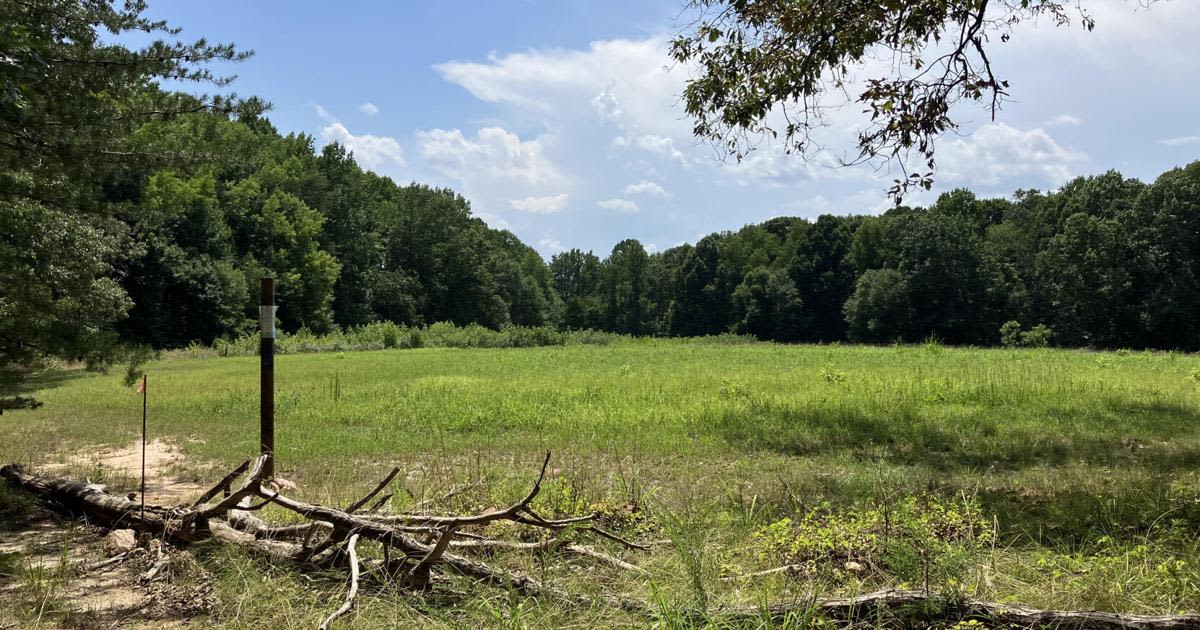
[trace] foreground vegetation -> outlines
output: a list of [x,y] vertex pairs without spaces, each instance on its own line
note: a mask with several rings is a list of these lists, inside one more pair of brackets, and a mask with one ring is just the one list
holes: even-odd
[[[664,625],[682,623],[689,611],[904,585],[1041,607],[1093,608],[1142,613],[1197,610],[1200,583],[1200,357],[1175,353],[952,349],[939,346],[843,347],[620,339],[611,344],[504,349],[435,348],[279,356],[278,440],[282,474],[299,483],[306,499],[343,505],[369,489],[391,464],[405,468],[392,502],[396,510],[459,485],[477,484],[442,505],[465,511],[504,505],[523,493],[545,449],[556,454],[549,482],[536,505],[549,515],[602,511],[609,526],[633,538],[671,542],[630,558],[651,571],[652,579],[551,555],[505,560],[572,590],[625,592],[662,604]],[[176,441],[189,457],[191,473],[207,477],[255,452],[257,441],[257,360],[253,357],[170,359],[150,364],[150,432]],[[121,376],[58,371],[39,376],[43,409],[6,415],[0,459],[39,463],[89,445],[125,445],[137,437],[139,398],[121,385]],[[360,622],[553,626],[638,622],[607,610],[571,610],[461,583],[434,601],[396,595],[376,581],[359,611]],[[238,627],[268,622],[313,625],[345,586],[336,578],[312,583],[285,567],[203,551],[198,562],[213,573],[223,606],[208,621]],[[792,571],[759,577],[748,574],[786,564]]]

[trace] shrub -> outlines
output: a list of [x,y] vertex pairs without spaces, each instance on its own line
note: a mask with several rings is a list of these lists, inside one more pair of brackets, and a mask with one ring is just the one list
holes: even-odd
[[1027,347],[1040,348],[1049,346],[1054,332],[1044,324],[1038,324],[1021,335],[1022,344]]
[[926,588],[942,584],[951,586],[959,582],[991,541],[994,533],[975,501],[947,501],[928,496],[909,498],[893,505],[836,512],[827,503],[819,505],[798,519],[785,518],[761,528],[754,536],[760,560],[772,565],[786,564],[799,567],[801,571],[846,578],[847,567],[877,567],[904,581],[923,584]]
[[[480,348],[535,347],[562,345],[604,345],[630,339],[628,336],[594,330],[572,331],[560,331],[548,326],[533,327],[510,326],[496,331],[476,324],[458,326],[449,322],[439,322],[423,328],[406,326],[389,322],[374,322],[360,327],[317,335],[305,328],[293,333],[280,333],[275,341],[277,354],[351,351],[356,350],[400,349],[428,347]],[[233,338],[218,339],[213,343],[212,351],[219,356],[251,356],[256,354],[259,346],[259,336],[255,331]],[[722,343],[746,343],[746,338],[729,335],[720,337],[706,338]],[[200,351],[196,348],[190,348],[193,354]]]
[[1009,320],[1000,327],[1000,336],[1001,344],[1005,347],[1013,348],[1022,345],[1022,333],[1020,323],[1014,320]]
[[1044,324],[1039,324],[1026,331],[1022,331],[1020,323],[1013,319],[1004,323],[1000,329],[1001,344],[1005,347],[1013,348],[1018,347],[1041,348],[1049,346],[1054,332]]

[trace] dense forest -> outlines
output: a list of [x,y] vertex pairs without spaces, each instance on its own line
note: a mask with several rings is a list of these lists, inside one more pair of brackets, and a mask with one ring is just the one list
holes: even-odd
[[544,325],[552,322],[556,308],[548,270],[540,256],[509,232],[493,230],[471,215],[469,203],[455,192],[415,184],[403,186],[360,169],[342,147],[334,143],[315,153],[311,136],[280,135],[262,118],[234,121],[207,115],[174,122],[154,132],[168,134],[174,144],[204,144],[223,156],[220,162],[142,172],[127,172],[111,188],[107,202],[119,204],[131,245],[114,265],[114,276],[133,303],[120,328],[123,337],[158,347],[176,346],[237,333],[252,325],[259,276],[276,276],[282,329],[292,331],[304,328],[316,333],[383,320],[412,324],[440,322],[475,323],[494,328],[510,325]]
[[[621,241],[604,257],[571,249],[546,261],[510,232],[490,228],[472,214],[469,202],[454,191],[392,181],[363,170],[339,144],[318,148],[310,135],[279,133],[264,115],[269,108],[257,99],[164,89],[181,83],[224,88],[231,79],[213,74],[211,64],[237,62],[249,55],[231,45],[176,41],[177,29],[143,17],[144,5],[41,0],[0,4],[4,73],[0,75],[0,385],[13,383],[46,356],[112,362],[129,346],[175,347],[245,333],[254,327],[257,279],[268,274],[277,277],[282,329],[320,333],[384,320],[412,326],[438,323],[594,329],[636,335],[688,336],[732,332],[786,342],[873,342],[937,340],[959,344],[1023,344],[1200,349],[1200,162],[1165,173],[1150,185],[1112,173],[1074,180],[1055,192],[1017,191],[1011,199],[979,199],[964,189],[947,193],[928,208],[897,207],[881,216],[823,215],[815,220],[780,218],[651,254],[636,240]],[[165,36],[142,48],[127,48],[111,39],[127,31]]]
[[1074,180],[1055,192],[1017,191],[1011,199],[980,199],[965,189],[942,194],[930,208],[897,207],[879,216],[821,216],[814,220],[779,218],[701,239],[698,243],[648,255],[637,241],[623,241],[604,259],[575,250],[556,255],[549,264],[555,290],[563,305],[561,324],[567,327],[592,327],[633,334],[700,335],[732,331],[778,341],[827,342],[846,340],[861,342],[920,341],[931,337],[953,344],[1043,343],[1083,347],[1200,348],[1200,162],[1165,173],[1149,185],[1114,172]]
[[165,348],[237,334],[253,325],[257,277],[271,273],[279,279],[282,327],[319,333],[381,320],[416,326],[445,321],[497,328],[512,325],[588,328],[637,335],[689,336],[736,332],[784,342],[892,342],[936,338],[948,343],[990,345],[1002,342],[1002,326],[1049,327],[1051,343],[1063,346],[1200,348],[1200,162],[1166,173],[1148,185],[1113,172],[1074,180],[1056,192],[1019,191],[1010,199],[979,199],[964,189],[944,194],[929,208],[898,207],[880,216],[824,215],[816,219],[780,218],[703,238],[697,243],[650,254],[635,239],[621,241],[604,257],[574,249],[554,255],[548,263],[510,232],[491,229],[471,214],[469,201],[451,191],[414,184],[403,186],[360,169],[342,146],[331,144],[318,151],[308,135],[280,135],[260,116],[236,120],[212,114],[188,117],[141,130],[148,137],[223,157],[186,167],[124,171],[104,186],[104,203],[116,205],[126,245],[112,261],[112,275],[132,304],[118,328],[124,338]]

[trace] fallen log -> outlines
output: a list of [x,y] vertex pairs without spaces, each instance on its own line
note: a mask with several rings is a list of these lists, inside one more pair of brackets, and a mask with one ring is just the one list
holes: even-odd
[[[523,498],[507,508],[473,515],[379,514],[358,511],[385,489],[398,472],[394,469],[378,486],[345,510],[306,503],[265,488],[262,457],[243,463],[190,506],[146,506],[143,514],[140,502],[108,494],[103,487],[31,474],[15,463],[0,468],[0,477],[38,496],[43,502],[108,528],[127,528],[150,533],[179,546],[210,539],[226,542],[273,558],[325,566],[347,566],[350,574],[350,589],[342,606],[325,620],[325,626],[352,610],[357,596],[359,561],[355,546],[362,541],[373,541],[383,548],[385,574],[394,576],[405,589],[428,590],[433,570],[445,567],[472,579],[529,596],[589,607],[600,605],[620,609],[648,619],[657,618],[656,608],[643,601],[621,596],[572,594],[518,571],[503,569],[455,552],[528,550],[569,554],[644,574],[645,570],[627,561],[560,537],[564,532],[589,533],[631,549],[648,550],[649,545],[632,542],[594,526],[592,515],[554,520],[541,517],[529,507],[539,492],[549,460],[548,454],[533,487]],[[708,617],[739,616],[786,618],[790,616],[815,616],[844,621],[898,620],[902,626],[912,619],[951,621],[974,619],[997,625],[1093,630],[1200,630],[1200,615],[1152,616],[1090,611],[1046,610],[942,596],[922,591],[888,589],[847,598],[824,598],[752,608],[720,608],[704,613]],[[496,540],[463,529],[478,528],[500,520],[544,531],[552,537],[536,543]],[[304,524],[274,527],[251,513],[271,503],[307,519]],[[232,490],[228,496],[211,503],[226,488]],[[233,491],[233,482],[244,472],[243,482]],[[159,570],[165,565],[160,552]],[[159,571],[152,568],[148,580]]]
[[1200,628],[1200,615],[1157,616],[1120,614],[1110,612],[1046,610],[966,599],[945,598],[920,590],[887,589],[847,598],[823,598],[791,605],[775,604],[768,606],[766,612],[761,608],[738,609],[739,614],[762,616],[765,612],[777,620],[792,615],[812,615],[844,621],[856,620],[867,621],[878,619],[976,620],[997,626],[1090,630],[1195,630]]
[[[140,503],[73,480],[48,478],[30,474],[16,463],[0,468],[0,475],[13,485],[32,492],[48,504],[108,528],[122,527],[150,533],[181,546],[212,538],[278,559],[329,566],[346,564],[341,548],[352,538],[381,544],[391,566],[385,567],[401,586],[414,590],[428,590],[434,569],[445,566],[460,574],[502,588],[510,588],[530,597],[547,598],[584,606],[608,605],[649,615],[649,609],[643,602],[619,597],[574,595],[520,572],[501,568],[449,551],[455,538],[497,543],[492,549],[522,549],[521,544],[496,541],[459,530],[503,520],[559,534],[570,525],[589,522],[592,516],[559,520],[545,520],[528,508],[538,494],[550,459],[548,453],[533,487],[522,499],[505,509],[470,515],[433,517],[412,515],[407,520],[357,511],[385,488],[398,471],[394,470],[373,490],[346,510],[306,503],[265,488],[263,456],[242,464],[200,498],[213,501],[224,489],[231,488],[240,471],[245,471],[244,480],[236,490],[214,502],[196,501],[192,505],[168,507],[147,505],[143,516]],[[270,503],[308,519],[306,526],[274,528],[251,514]],[[570,555],[598,560],[614,566],[636,566],[578,545],[566,545]],[[303,544],[273,538],[273,533],[303,537]],[[431,545],[415,536],[420,533],[436,539]]]

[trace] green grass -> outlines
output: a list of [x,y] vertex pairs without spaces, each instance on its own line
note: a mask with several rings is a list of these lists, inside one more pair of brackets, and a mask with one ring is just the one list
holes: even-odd
[[[910,584],[917,573],[938,590],[1047,607],[1173,612],[1200,608],[1200,356],[1169,353],[951,349],[935,345],[886,347],[812,346],[646,340],[516,349],[416,349],[278,356],[277,439],[281,473],[298,482],[309,500],[344,503],[372,486],[391,464],[405,466],[402,484],[415,496],[433,496],[459,482],[486,481],[453,505],[466,510],[510,502],[528,484],[541,453],[554,451],[551,480],[539,502],[548,512],[565,513],[638,506],[631,532],[674,542],[635,559],[655,573],[652,582],[557,558],[512,558],[513,565],[547,573],[569,588],[619,590],[667,603],[663,624],[704,600],[711,606]],[[199,462],[231,467],[257,450],[257,358],[170,359],[149,365],[151,435],[174,438],[207,477],[217,474]],[[0,459],[36,463],[91,444],[126,445],[140,428],[140,398],[112,375],[55,372],[43,376],[42,410],[5,415]],[[388,593],[382,582],[359,613],[361,622],[548,626],[632,622],[607,611],[572,611],[466,585],[462,601],[438,604]],[[341,588],[335,579],[317,589],[285,568],[213,557],[219,594],[254,599],[210,620],[232,626],[316,621]],[[854,524],[912,498],[927,510],[975,509],[991,531],[964,541],[928,541],[919,536],[822,555],[810,550],[839,548],[819,537],[880,533]],[[720,579],[771,567],[780,557],[767,552],[762,532],[771,530],[815,559],[805,574],[748,580]],[[864,554],[880,559],[862,574],[845,571],[844,560]],[[927,524],[929,514],[918,512],[896,517]],[[797,527],[816,510],[821,526]],[[912,573],[911,558],[922,558],[922,570]],[[952,569],[927,570],[944,559]],[[905,528],[889,523],[883,537]],[[397,507],[412,499],[398,492]]]

